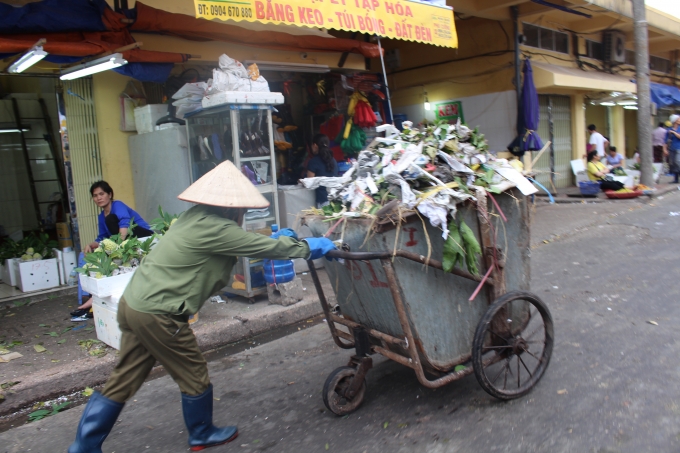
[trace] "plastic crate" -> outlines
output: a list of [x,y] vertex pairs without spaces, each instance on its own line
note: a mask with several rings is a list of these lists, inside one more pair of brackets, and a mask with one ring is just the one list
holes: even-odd
[[579,188],[582,195],[597,195],[600,190],[600,184],[595,181],[589,181],[585,182],[579,182]]
[[117,319],[117,313],[120,296],[101,297],[93,296],[93,316],[97,338],[111,347],[116,349],[120,349],[121,338],[122,334]]

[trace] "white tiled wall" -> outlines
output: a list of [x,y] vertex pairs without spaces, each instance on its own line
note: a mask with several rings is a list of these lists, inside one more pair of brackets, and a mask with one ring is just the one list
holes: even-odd
[[[462,102],[463,111],[465,122],[472,128],[479,126],[481,132],[485,134],[491,151],[507,151],[507,145],[515,138],[517,110],[516,103],[516,95],[514,91],[506,91],[469,97],[450,99]],[[394,108],[395,114],[400,113],[406,114],[409,120],[417,124],[425,117],[429,120],[435,119],[433,110],[426,112],[422,103],[408,106]],[[445,102],[446,100],[438,100],[437,102]],[[432,101],[433,109],[436,103]]]

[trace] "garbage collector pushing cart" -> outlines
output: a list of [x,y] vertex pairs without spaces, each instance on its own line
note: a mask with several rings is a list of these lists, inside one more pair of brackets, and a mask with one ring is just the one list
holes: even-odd
[[237,426],[215,427],[212,422],[213,392],[206,364],[188,322],[189,316],[198,312],[208,297],[226,285],[238,257],[282,259],[295,258],[317,259],[336,248],[328,238],[311,238],[301,241],[282,236],[278,240],[245,231],[240,226],[247,208],[266,208],[270,204],[230,161],[225,161],[191,185],[178,198],[198,204],[182,214],[174,225],[144,260],[127,287],[119,303],[118,320],[122,333],[119,361],[101,393],[95,392],[91,397],[81,417],[75,441],[69,448],[69,453],[102,453],[101,447],[127,401],[134,395],[158,360],[179,386],[181,392],[183,416],[189,433],[189,446],[193,452],[228,442],[238,437]]

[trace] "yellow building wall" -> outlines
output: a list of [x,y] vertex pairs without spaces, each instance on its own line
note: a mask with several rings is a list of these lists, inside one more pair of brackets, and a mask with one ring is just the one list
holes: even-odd
[[588,135],[586,131],[586,112],[584,96],[581,94],[576,94],[571,97],[572,131],[572,160],[581,159],[586,153],[586,144],[588,139]]
[[590,104],[586,104],[585,114],[585,118],[586,122],[585,127],[589,125],[593,124],[597,127],[597,131],[606,136],[609,134],[608,128],[607,117],[607,108],[602,106],[595,106]]
[[610,107],[610,120],[611,130],[609,138],[610,140],[610,145],[616,147],[618,152],[625,156],[627,155],[626,144],[626,129],[624,113],[625,111],[622,106]]
[[[513,56],[512,52],[506,52],[511,46],[512,24],[508,22],[500,22],[477,18],[456,21],[459,43],[459,49],[450,49],[418,43],[396,40],[383,40],[382,45],[386,50],[399,49],[401,60],[401,67],[389,72],[388,78],[393,106],[395,110],[399,107],[423,103],[425,90],[431,103],[449,99],[510,90],[514,90],[512,62]],[[371,71],[381,72],[380,62],[377,58],[371,61]],[[496,56],[476,57],[476,55],[498,52]]]
[[135,132],[124,132],[119,129],[121,110],[119,104],[119,96],[124,90],[130,78],[111,71],[107,71],[93,75],[93,95],[97,122],[97,126],[100,145],[100,154],[103,178],[110,184],[114,191],[115,199],[122,201],[134,209],[135,205],[134,194],[134,187],[128,147],[128,137]]
[[631,110],[624,110],[625,138],[626,145],[625,146],[626,153],[626,157],[631,157],[635,154],[637,147],[638,140],[637,117],[637,111]]

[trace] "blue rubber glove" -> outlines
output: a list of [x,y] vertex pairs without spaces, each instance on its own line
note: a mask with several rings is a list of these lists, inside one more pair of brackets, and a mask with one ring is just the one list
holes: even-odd
[[[309,246],[311,253],[310,257],[307,259],[314,260],[320,258],[324,256],[330,251],[337,249],[334,243],[330,239],[326,238],[306,238],[302,240],[307,242]],[[333,260],[328,258],[326,259]]]
[[285,236],[290,237],[297,240],[298,239],[297,235],[295,231],[289,228],[285,228],[276,232],[271,235],[272,238],[277,239],[281,236]]

